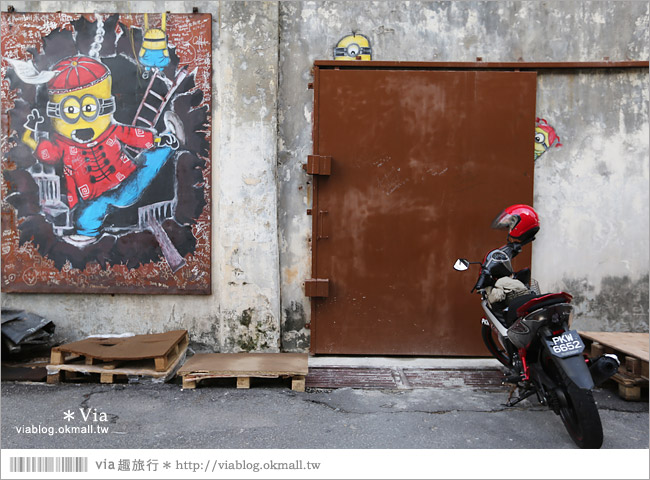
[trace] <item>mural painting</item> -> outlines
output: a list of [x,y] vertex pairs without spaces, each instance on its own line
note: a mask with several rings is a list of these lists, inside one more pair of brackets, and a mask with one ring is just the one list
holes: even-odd
[[369,39],[364,35],[352,32],[352,35],[347,35],[340,40],[334,49],[334,60],[349,61],[359,60],[368,61],[372,60],[372,51]]
[[211,16],[203,14],[30,14],[2,13],[2,289],[7,292],[210,293],[210,184]]
[[545,119],[536,118],[535,139],[534,156],[534,160],[536,160],[549,149],[552,147],[561,147],[560,138],[553,127],[547,123]]

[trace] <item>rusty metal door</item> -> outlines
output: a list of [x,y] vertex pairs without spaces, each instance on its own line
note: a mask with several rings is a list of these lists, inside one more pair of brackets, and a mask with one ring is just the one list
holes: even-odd
[[[458,256],[480,261],[488,250],[504,244],[505,232],[490,230],[490,222],[505,206],[515,203],[533,203],[533,143],[535,120],[536,73],[532,72],[492,71],[443,71],[425,68],[315,67],[314,156],[310,157],[308,172],[314,173],[312,278],[306,284],[307,295],[312,296],[312,354],[448,355],[486,355],[480,336],[481,310],[478,297],[469,293],[478,271],[459,273],[451,268]],[[530,263],[530,247],[518,259],[519,268]]]

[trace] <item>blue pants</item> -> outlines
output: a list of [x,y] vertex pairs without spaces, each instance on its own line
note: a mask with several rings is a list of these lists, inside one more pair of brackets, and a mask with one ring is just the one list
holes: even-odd
[[141,196],[144,191],[151,183],[162,167],[173,154],[173,150],[168,147],[163,147],[141,153],[139,157],[144,158],[144,163],[118,186],[94,199],[79,205],[77,218],[75,224],[77,234],[94,237],[99,235],[102,224],[106,216],[117,208],[123,208],[133,205]]
[[153,67],[158,67],[156,68],[162,69],[167,66],[170,62],[169,56],[164,56],[164,50],[150,50],[146,49],[144,53],[139,59],[141,64],[146,67],[146,71]]

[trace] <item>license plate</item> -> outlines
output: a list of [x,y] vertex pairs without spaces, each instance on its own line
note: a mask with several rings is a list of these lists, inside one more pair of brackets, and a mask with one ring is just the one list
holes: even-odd
[[545,340],[550,350],[553,355],[562,358],[568,357],[582,353],[585,348],[585,346],[577,331],[571,330],[558,335],[545,339]]

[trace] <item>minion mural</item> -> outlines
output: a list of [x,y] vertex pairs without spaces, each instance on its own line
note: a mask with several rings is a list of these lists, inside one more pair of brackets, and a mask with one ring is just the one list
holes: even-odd
[[334,60],[349,61],[359,60],[368,61],[372,60],[372,51],[369,39],[364,35],[352,32],[352,35],[344,36],[338,43],[334,49]]
[[545,119],[536,118],[535,139],[534,160],[536,160],[549,149],[553,146],[558,147],[563,146],[560,142],[560,138],[553,127],[547,123]]
[[161,28],[149,28],[148,14],[144,14],[145,32],[143,42],[139,54],[139,61],[145,68],[143,75],[145,79],[149,77],[149,73],[152,68],[157,70],[164,69],[170,62],[166,33],[166,13],[162,13],[162,23]]
[[168,29],[167,15],[160,16],[160,25],[150,25],[149,15],[2,14],[3,108],[11,121],[3,121],[2,250],[2,287],[7,291],[73,291],[169,293],[183,291],[210,293],[209,114],[210,110],[211,24],[210,15],[173,15],[173,29]]

